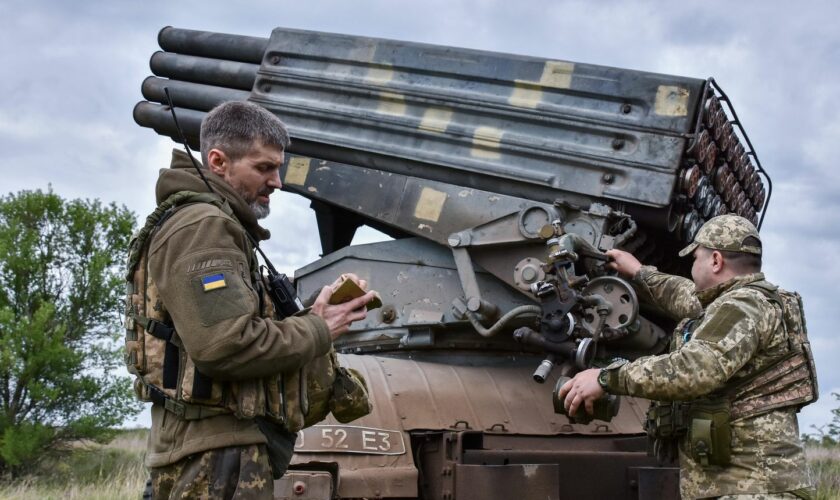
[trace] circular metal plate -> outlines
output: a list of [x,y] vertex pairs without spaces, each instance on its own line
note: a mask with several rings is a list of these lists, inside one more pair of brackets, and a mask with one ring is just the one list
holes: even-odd
[[[595,278],[589,282],[583,290],[583,294],[598,294],[611,304],[612,309],[605,319],[605,326],[617,329],[632,325],[637,320],[639,307],[637,296],[631,285],[621,278],[609,276]],[[591,332],[597,322],[597,314],[594,308],[585,309],[581,324]]]

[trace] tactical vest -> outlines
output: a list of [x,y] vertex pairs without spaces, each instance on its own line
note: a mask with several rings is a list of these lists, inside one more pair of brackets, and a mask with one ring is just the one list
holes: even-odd
[[789,292],[764,282],[750,284],[745,286],[759,291],[771,302],[779,306],[782,312],[782,326],[787,334],[788,352],[778,361],[727,391],[731,403],[730,414],[732,419],[751,417],[776,409],[794,406],[798,409],[817,400],[819,395],[817,377],[813,355],[807,332],[801,296],[795,292]]
[[[728,465],[730,453],[730,421],[737,419],[754,417],[770,411],[793,406],[798,409],[817,400],[818,390],[815,366],[805,324],[801,297],[798,293],[786,291],[764,282],[744,285],[760,292],[772,303],[778,305],[782,313],[781,323],[786,335],[787,352],[766,367],[722,391],[690,402],[653,402],[647,414],[646,429],[653,445],[653,453],[661,459],[675,458],[674,444],[683,438],[686,450],[700,465]],[[683,321],[678,326],[679,336],[676,347],[690,340],[694,330],[702,321],[702,317]]]
[[[213,380],[199,371],[183,348],[165,305],[160,298],[156,283],[148,276],[148,248],[153,235],[176,210],[193,203],[210,203],[238,222],[229,205],[216,194],[184,191],[172,195],[160,204],[130,241],[127,274],[125,361],[129,372],[135,375],[134,389],[140,400],[159,404],[182,419],[192,420],[230,413],[243,420],[260,416],[284,425],[291,433],[324,419],[332,408],[334,396],[346,396],[347,371],[339,366],[334,350],[312,361],[299,370],[274,377],[234,382]],[[260,297],[261,317],[278,318],[259,269],[253,247],[248,252],[252,284]],[[371,411],[366,389],[360,375],[352,373],[351,385],[356,388],[354,403],[346,412],[358,417]]]

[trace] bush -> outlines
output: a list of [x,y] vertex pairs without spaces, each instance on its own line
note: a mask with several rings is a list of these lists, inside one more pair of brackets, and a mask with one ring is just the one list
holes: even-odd
[[99,201],[79,200],[66,201],[51,192],[23,191],[0,199],[0,473],[18,474],[50,454],[65,451],[68,444],[83,439],[105,442],[113,436],[112,428],[141,409],[133,397],[128,378],[112,375],[122,363],[121,349],[116,341],[121,337],[120,312],[124,288],[122,264],[134,221],[134,215],[124,207],[102,206]]

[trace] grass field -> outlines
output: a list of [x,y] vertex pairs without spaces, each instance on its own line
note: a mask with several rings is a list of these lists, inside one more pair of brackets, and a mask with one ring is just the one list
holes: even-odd
[[[142,429],[124,431],[108,445],[81,445],[64,461],[43,464],[37,472],[29,477],[0,485],[0,499],[38,500],[43,499],[87,499],[100,500],[139,499],[145,484],[147,473],[142,464],[148,430]],[[806,453],[814,481],[817,486],[817,500],[840,500],[840,446],[828,447],[808,447]]]
[[64,460],[43,463],[33,475],[0,486],[0,499],[38,500],[43,499],[81,499],[104,500],[139,499],[145,484],[147,473],[143,466],[143,454],[145,450],[148,431],[144,429],[124,431],[108,445],[91,445],[81,444]]
[[806,448],[806,453],[813,480],[817,487],[817,500],[833,500],[840,499],[840,444],[832,447],[810,447]]

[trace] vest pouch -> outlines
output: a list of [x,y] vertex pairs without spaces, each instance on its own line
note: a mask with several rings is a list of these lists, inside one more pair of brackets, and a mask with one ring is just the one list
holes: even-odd
[[257,416],[264,415],[266,406],[265,395],[263,380],[254,379],[244,380],[229,384],[230,394],[234,408],[234,415],[239,419],[252,419]]
[[304,415],[304,428],[314,425],[324,420],[328,415],[330,411],[329,403],[332,396],[336,373],[335,369],[338,363],[332,348],[328,354],[314,359],[305,366],[306,390],[308,405],[308,410]]
[[718,466],[728,466],[731,461],[731,433],[729,409],[728,401],[723,400],[717,401],[700,401],[691,403],[690,418],[687,439],[687,450],[692,458],[703,467]]
[[291,432],[296,432],[302,429],[305,424],[305,418],[303,410],[305,395],[301,392],[307,388],[302,385],[302,370],[287,372],[281,375],[282,391],[285,402],[283,409],[286,429]]
[[189,356],[184,356],[184,367],[180,376],[180,390],[181,400],[188,403],[210,406],[219,406],[223,405],[224,393],[223,385],[219,382],[215,382],[208,376],[201,373],[196,367]]
[[144,331],[136,322],[134,318],[139,312],[143,305],[141,296],[135,293],[135,285],[129,281],[126,285],[126,312],[124,325],[125,329],[125,361],[128,371],[132,374],[138,376],[142,376],[145,363]]
[[685,435],[688,429],[688,424],[687,403],[681,402],[659,402],[655,401],[650,404],[647,412],[645,425],[645,429],[650,439],[673,439]]
[[356,370],[338,366],[336,370],[335,381],[333,385],[333,395],[329,402],[330,410],[338,422],[346,423],[362,417],[372,412],[372,405],[369,398],[367,386],[363,376]]

